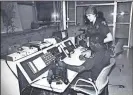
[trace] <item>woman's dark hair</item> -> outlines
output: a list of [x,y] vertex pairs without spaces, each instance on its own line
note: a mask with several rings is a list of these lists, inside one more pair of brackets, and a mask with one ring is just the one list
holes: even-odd
[[103,20],[104,22],[105,20],[103,12],[99,11],[97,13],[97,17]]
[[88,20],[86,15],[85,15],[83,16],[85,25],[91,24],[90,23],[89,18]]
[[86,14],[93,14],[97,15],[97,11],[96,7],[92,6],[89,6],[86,10]]

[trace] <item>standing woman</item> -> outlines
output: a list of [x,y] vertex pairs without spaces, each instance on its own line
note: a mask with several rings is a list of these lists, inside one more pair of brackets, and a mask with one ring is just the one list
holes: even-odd
[[88,37],[90,37],[94,35],[99,35],[104,38],[104,43],[107,43],[112,41],[113,39],[112,35],[106,22],[104,19],[98,17],[97,13],[98,15],[98,13],[95,7],[94,6],[90,6],[90,7],[86,9],[86,13],[85,13],[87,18],[90,22],[91,23],[87,26],[87,30],[86,33]]

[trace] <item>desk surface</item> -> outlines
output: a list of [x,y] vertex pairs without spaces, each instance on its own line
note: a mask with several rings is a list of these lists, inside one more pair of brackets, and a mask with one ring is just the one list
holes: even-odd
[[[52,82],[51,87],[50,86],[50,85],[47,80],[47,78],[45,78],[41,79],[43,77],[47,77],[48,73],[48,71],[46,71],[43,75],[38,78],[39,79],[40,78],[40,80],[32,84],[33,87],[35,87],[48,90],[57,92],[61,93],[65,91],[65,90],[77,75],[78,73],[74,71],[68,69],[68,77],[69,83],[67,85],[63,83],[61,84],[56,84],[56,82]],[[76,51],[71,55],[70,59],[69,57],[66,57],[63,61],[67,63],[68,64],[75,65],[79,66],[77,65],[80,65],[84,63],[84,61],[79,60],[79,56],[81,53],[80,48],[78,48],[74,50]]]
[[[78,73],[74,71],[72,71],[68,69],[68,77],[69,83],[67,85],[63,83],[61,84],[56,84],[56,82],[52,82],[51,87],[49,84],[47,80],[47,78],[43,78],[43,77],[47,77],[48,73],[48,70],[46,71],[34,80],[32,81],[28,75],[25,71],[23,67],[21,66],[20,62],[21,62],[33,57],[42,53],[46,53],[47,50],[55,46],[61,45],[63,43],[68,40],[71,40],[69,39],[66,40],[60,43],[54,45],[38,52],[32,55],[28,56],[25,58],[21,59],[17,61],[16,60],[17,65],[21,71],[22,73],[25,77],[29,84],[30,82],[31,86],[47,90],[54,91],[60,93],[64,92],[65,90],[77,75]],[[71,57],[67,57],[64,59],[63,60],[66,64],[75,65],[77,65],[78,66],[83,64],[85,62],[80,60],[79,59],[79,55],[80,55],[82,51],[81,52],[81,47],[80,47],[78,48],[77,48],[73,51],[75,51],[72,55],[71,53]]]
[[[47,78],[40,79],[39,81],[36,82],[30,86],[33,86],[33,87],[41,88],[41,89],[50,90],[51,92],[52,90],[56,92],[59,92],[60,93],[64,92],[65,90],[76,76],[78,73],[74,71],[72,71],[68,69],[67,71],[68,71],[68,79],[70,83],[69,83],[66,85],[66,84],[64,84],[63,81],[62,84],[56,84],[56,82],[53,82],[51,83],[51,87],[50,87],[50,84],[48,83]],[[48,74],[48,71],[45,72],[44,75],[46,78]],[[52,87],[52,88],[51,88]]]
[[66,57],[63,61],[68,64],[73,65],[79,66],[83,64],[84,61],[82,59],[82,62],[79,58],[79,55],[81,55],[81,49],[80,51],[81,47],[80,47],[76,49],[75,49],[73,54],[71,54],[71,57]]
[[[23,70],[21,66],[20,67],[20,62],[22,62],[23,61],[31,58],[42,53],[42,52],[45,53],[47,52],[47,50],[55,46],[57,46],[65,42],[66,41],[71,40],[74,44],[73,39],[73,37],[71,37],[59,43],[53,45],[45,49],[39,51],[27,56],[15,61],[8,61],[7,59],[7,63],[11,69],[15,74],[17,76],[18,76],[16,66],[17,64],[18,66],[21,70],[22,72]],[[29,79],[28,79],[29,81],[31,80]],[[24,74],[27,76],[25,73]]]

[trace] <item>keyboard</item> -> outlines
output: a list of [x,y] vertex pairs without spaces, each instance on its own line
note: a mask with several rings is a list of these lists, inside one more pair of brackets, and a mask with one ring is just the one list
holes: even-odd
[[52,54],[53,53],[48,52],[43,55],[41,57],[46,65],[48,65],[57,58]]

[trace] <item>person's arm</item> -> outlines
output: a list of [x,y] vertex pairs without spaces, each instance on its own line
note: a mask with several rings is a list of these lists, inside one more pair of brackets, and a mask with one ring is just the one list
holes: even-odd
[[102,21],[100,27],[102,33],[104,33],[102,34],[106,36],[104,40],[104,44],[105,43],[113,41],[113,37],[106,22],[107,21]]
[[95,60],[98,58],[96,57],[92,58],[86,58],[86,60],[83,64],[79,66],[66,64],[68,70],[69,69],[73,71],[75,71],[79,73],[85,70],[90,70],[93,66],[95,62]]
[[104,43],[106,43],[114,40],[113,39],[111,32],[110,34],[110,32],[106,35],[108,36],[104,39]]

